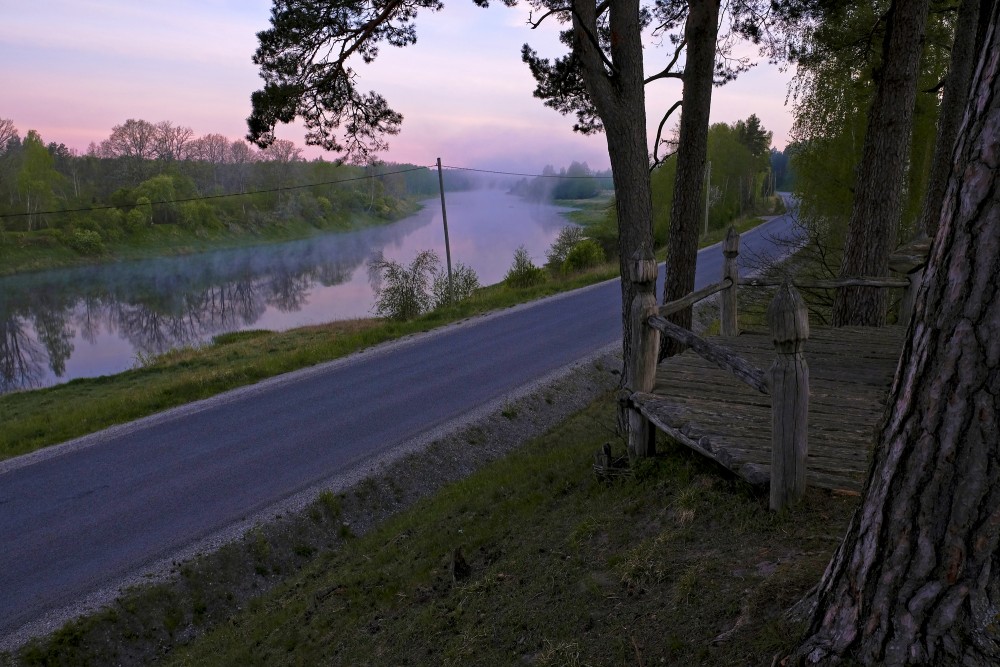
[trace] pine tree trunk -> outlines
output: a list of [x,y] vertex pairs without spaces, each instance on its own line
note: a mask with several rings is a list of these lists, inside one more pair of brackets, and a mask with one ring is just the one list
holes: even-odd
[[[717,36],[718,30],[719,0],[691,0],[685,31],[687,58],[683,75],[683,88],[677,165],[667,241],[666,272],[663,297],[663,303],[680,298],[693,290],[701,216],[703,209],[703,188]],[[692,322],[692,309],[688,308],[668,317],[669,321],[690,330]],[[667,337],[663,337],[660,354],[661,358],[680,352],[684,346]]]
[[787,664],[836,664],[844,658],[866,665],[1000,665],[1000,396],[1000,94],[1000,35],[997,31],[998,11],[994,9],[954,156],[956,168],[950,175],[940,222],[884,422],[877,440],[872,471],[845,539],[829,565],[817,592],[818,605],[808,634]]
[[[581,63],[585,84],[604,125],[615,186],[619,236],[619,253],[622,279],[623,357],[627,361],[632,353],[630,342],[633,324],[628,317],[634,289],[628,277],[627,264],[637,250],[644,248],[652,249],[652,203],[649,177],[640,17],[638,0],[611,0],[609,11],[610,28],[619,38],[611,42],[611,59],[617,74],[609,78],[603,61],[587,34],[596,34],[596,5],[590,1],[578,3],[574,19],[574,51]],[[625,386],[631,386],[631,378],[624,377]]]
[[[929,4],[929,0],[893,0],[888,16],[881,68],[870,113],[856,181],[855,196],[840,273],[841,277],[884,276],[888,274],[888,256],[895,241],[901,215],[904,178],[908,164],[918,74]],[[834,299],[833,322],[835,326],[853,325],[880,326],[886,321],[885,290],[853,287],[839,289]]]

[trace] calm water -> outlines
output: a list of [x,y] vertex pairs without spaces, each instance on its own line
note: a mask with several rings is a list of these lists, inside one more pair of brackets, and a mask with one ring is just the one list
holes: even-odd
[[[391,225],[271,246],[33,274],[0,280],[0,393],[55,384],[75,378],[117,373],[135,366],[138,359],[180,347],[198,345],[220,333],[254,328],[281,330],[336,320],[370,316],[374,298],[365,262],[380,250],[389,258],[408,263],[420,250],[435,249],[444,263],[445,253],[439,200],[434,199],[416,215]],[[497,190],[447,194],[452,263],[463,262],[476,270],[483,285],[500,281],[511,263],[514,249],[523,243],[538,264],[566,220],[558,207],[530,203]]]

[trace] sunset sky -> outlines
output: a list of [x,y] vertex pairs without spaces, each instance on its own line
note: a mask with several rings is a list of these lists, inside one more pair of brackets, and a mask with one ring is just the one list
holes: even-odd
[[[192,128],[197,135],[220,133],[233,138],[244,136],[250,94],[262,85],[252,60],[257,32],[268,27],[269,0],[150,0],[143,2],[116,0],[38,0],[4,3],[0,34],[0,118],[12,118],[23,137],[30,128],[38,131],[46,142],[55,141],[84,152],[89,144],[107,138],[112,126],[133,117],[154,122],[165,120]],[[571,160],[586,161],[595,169],[609,166],[604,136],[584,137],[571,132],[572,119],[557,114],[532,97],[534,82],[519,55],[525,41],[548,57],[561,53],[556,22],[535,32],[526,27],[527,8],[476,8],[470,0],[450,0],[443,11],[418,17],[418,44],[404,49],[385,48],[374,66],[357,65],[361,88],[379,90],[405,118],[401,135],[390,139],[390,150],[380,156],[385,161],[430,164],[440,155],[446,164],[479,168],[538,172],[545,164],[568,165]],[[712,122],[732,122],[756,113],[774,134],[774,145],[780,149],[788,140],[792,110],[784,103],[791,74],[764,63],[734,82],[714,91]],[[649,90],[648,113],[651,132],[662,113],[680,94],[680,82],[657,83]],[[661,69],[670,53],[649,41],[646,68]],[[302,129],[291,127],[279,131],[279,136],[304,144]],[[322,156],[322,150],[309,148],[306,157]]]

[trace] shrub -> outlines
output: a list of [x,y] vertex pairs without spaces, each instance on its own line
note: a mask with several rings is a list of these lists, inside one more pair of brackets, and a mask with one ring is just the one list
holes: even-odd
[[87,229],[74,229],[68,238],[68,245],[81,254],[88,255],[102,255],[105,249],[101,237],[97,232]]
[[448,274],[446,269],[438,271],[434,278],[432,288],[434,307],[438,308],[446,305],[458,303],[468,298],[481,287],[477,274],[472,268],[461,263],[457,263],[453,268],[452,275],[452,292],[449,296]]
[[565,259],[562,265],[562,272],[567,273],[582,271],[599,265],[605,261],[605,257],[603,249],[596,241],[589,239],[584,239],[572,247]]
[[583,229],[578,226],[567,226],[562,228],[546,254],[546,266],[554,271],[560,269],[565,261],[571,249],[585,238]]
[[508,286],[516,288],[525,288],[541,283],[544,279],[544,275],[543,270],[534,265],[526,248],[522,245],[515,250],[513,262],[504,279],[504,281]]
[[379,316],[397,320],[410,320],[431,309],[434,303],[429,290],[431,279],[438,270],[440,263],[438,256],[432,250],[420,251],[407,268],[393,260],[387,259],[380,253],[368,261],[369,277],[377,299],[372,310]]

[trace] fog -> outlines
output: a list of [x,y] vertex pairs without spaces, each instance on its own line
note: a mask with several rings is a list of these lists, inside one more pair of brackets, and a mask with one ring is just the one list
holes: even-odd
[[[220,333],[250,329],[285,330],[299,326],[370,316],[374,298],[365,264],[375,253],[406,263],[422,250],[435,250],[444,263],[445,253],[440,200],[434,197],[416,214],[399,222],[358,231],[326,235],[295,242],[187,256],[36,273],[0,279],[0,393],[51,385],[77,378],[121,372],[146,359],[172,349],[202,344]],[[472,266],[483,285],[502,281],[518,245],[525,245],[538,265],[544,262],[546,250],[567,221],[556,206],[529,202],[496,189],[446,193],[452,262]]]

